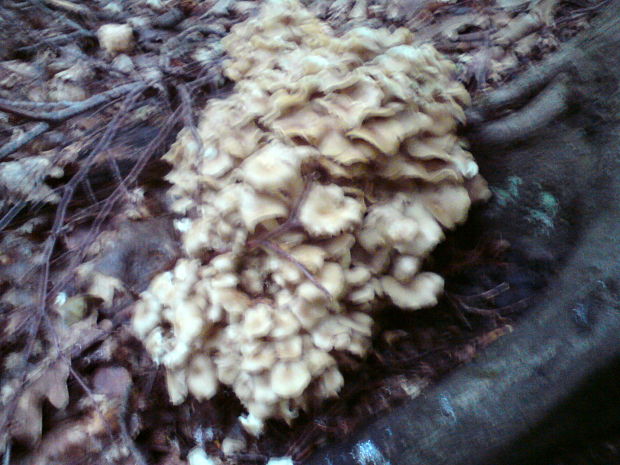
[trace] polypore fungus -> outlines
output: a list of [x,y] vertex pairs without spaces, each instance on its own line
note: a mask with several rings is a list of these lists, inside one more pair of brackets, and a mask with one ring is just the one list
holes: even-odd
[[166,367],[172,402],[181,402],[188,393],[202,400],[215,394],[218,383],[230,386],[249,412],[240,421],[248,431],[259,435],[266,418],[294,419],[298,410],[323,398],[337,395],[344,381],[332,352],[349,352],[363,358],[370,345],[373,321],[368,312],[386,302],[411,310],[435,304],[444,284],[441,276],[420,270],[426,257],[444,236],[444,230],[464,221],[471,203],[486,196],[486,188],[472,157],[454,132],[469,98],[464,88],[452,78],[453,65],[429,45],[415,46],[409,30],[356,28],[339,38],[294,0],[269,0],[258,16],[234,27],[223,42],[229,57],[224,66],[225,74],[236,83],[234,92],[225,99],[211,99],[202,113],[197,131],[183,130],[165,158],[171,164],[169,200],[187,257],[178,260],[174,269],[156,277],[136,306],[133,326],[155,360]]

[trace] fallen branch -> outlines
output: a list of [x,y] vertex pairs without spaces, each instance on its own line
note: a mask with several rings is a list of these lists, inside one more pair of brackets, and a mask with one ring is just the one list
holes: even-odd
[[25,133],[13,141],[6,144],[0,147],[0,161],[16,151],[20,148],[33,140],[37,137],[45,132],[50,128],[50,124],[46,122],[38,122],[35,126]]
[[26,54],[33,53],[41,49],[41,43],[48,45],[57,45],[57,46],[66,44],[80,38],[87,37],[91,37],[90,35],[86,36],[84,32],[80,31],[76,31],[67,34],[57,35],[41,39],[39,43],[31,45],[20,47],[16,49],[17,52]]
[[83,101],[74,102],[67,108],[56,111],[36,112],[19,107],[25,106],[25,102],[19,102],[18,106],[12,105],[7,105],[5,100],[0,101],[0,109],[14,114],[35,120],[43,120],[29,131],[14,141],[8,143],[0,148],[0,161],[34,139],[41,134],[47,131],[50,127],[50,123],[59,123],[79,114],[127,94],[131,92],[141,92],[149,86],[143,82],[133,82],[135,83],[126,84],[93,96]]
[[[135,82],[117,87],[93,96],[85,100],[81,101],[72,102],[68,108],[56,111],[36,112],[4,103],[6,101],[0,101],[0,109],[4,111],[35,120],[41,120],[56,123],[62,122],[70,118],[111,100],[121,97],[129,92],[140,91],[146,88],[147,84],[143,82]],[[24,106],[22,101],[19,106]]]
[[21,201],[14,204],[9,210],[0,220],[0,231],[4,230],[21,211],[26,207],[27,203],[26,201]]
[[89,15],[90,11],[87,7],[71,2],[67,0],[44,0],[46,4],[50,6],[65,10],[71,13],[76,14]]

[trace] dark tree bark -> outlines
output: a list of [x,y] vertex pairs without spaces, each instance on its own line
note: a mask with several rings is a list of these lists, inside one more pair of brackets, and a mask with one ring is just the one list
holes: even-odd
[[[554,448],[620,426],[620,384],[613,379],[620,365],[620,239],[617,232],[620,221],[620,99],[618,84],[620,80],[620,1],[611,2],[590,30],[566,45],[558,55],[526,74],[522,79],[477,103],[472,111],[471,147],[481,166],[482,172],[498,194],[514,188],[510,198],[496,196],[478,218],[487,228],[497,230],[515,246],[527,253],[531,262],[551,264],[555,274],[537,304],[517,326],[514,332],[498,341],[475,360],[417,398],[372,421],[347,441],[323,449],[306,463],[326,465],[372,464],[415,465],[479,464],[502,465],[533,463]],[[496,118],[506,107],[513,110],[501,121]]]

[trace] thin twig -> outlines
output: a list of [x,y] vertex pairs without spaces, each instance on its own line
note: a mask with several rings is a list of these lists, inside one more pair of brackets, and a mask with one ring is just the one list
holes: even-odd
[[[81,263],[87,254],[87,245],[93,242],[103,227],[103,223],[108,217],[120,198],[122,191],[120,187],[117,187],[103,204],[102,208],[95,219],[87,234],[76,248],[79,252],[75,254],[69,268],[74,267]],[[159,134],[149,143],[128,175],[124,179],[125,185],[129,186],[136,181],[137,177],[155,151],[163,142],[171,130],[174,122],[179,117],[180,111],[179,107],[173,114],[169,116]],[[58,292],[66,286],[72,278],[69,274],[65,278],[58,281],[51,291],[53,293]]]
[[[138,450],[128,433],[124,419],[128,398],[131,392],[131,384],[129,384],[121,402],[121,407],[119,408],[117,421],[119,426],[122,439],[135,461],[139,465],[147,465],[147,463],[142,455]],[[114,442],[114,435],[112,429],[92,391],[81,377],[71,365],[69,360],[70,373],[82,388],[91,401],[97,413],[100,417],[112,442]]]
[[107,433],[110,439],[114,442],[114,435],[112,429],[103,412],[100,407],[99,403],[96,399],[94,394],[82,378],[75,370],[72,366],[71,362],[72,361],[68,360],[69,369],[71,374],[76,381],[89,398],[99,416],[104,424]]
[[115,181],[117,185],[121,186],[124,191],[126,196],[129,196],[128,190],[125,184],[120,170],[117,162],[114,156],[114,153],[110,153],[108,159],[108,163],[112,171],[113,176]]
[[288,232],[301,226],[298,217],[301,206],[307,197],[312,186],[311,182],[307,181],[301,194],[296,201],[294,206],[286,221],[272,230],[266,232],[255,239],[248,241],[247,245],[250,250],[258,244],[265,241],[270,241],[276,237],[286,232]]
[[35,120],[40,120],[57,123],[62,122],[70,118],[111,100],[121,97],[129,92],[140,91],[147,87],[147,84],[143,82],[135,82],[122,85],[93,96],[85,100],[73,102],[67,108],[57,111],[37,112],[13,106],[0,102],[0,108],[4,111]]
[[131,384],[130,382],[125,391],[118,413],[118,422],[120,429],[121,437],[137,465],[148,465],[144,457],[137,447],[129,434],[126,423],[125,418],[128,403],[131,392]]
[[14,0],[5,0],[2,6],[5,7],[17,10],[23,10],[27,8],[28,8],[29,4],[27,0],[22,1]]
[[319,282],[317,278],[309,271],[307,267],[300,262],[294,257],[290,254],[277,245],[271,242],[263,240],[263,241],[258,242],[259,245],[272,251],[281,256],[292,263],[317,287],[327,296],[330,301],[333,300],[333,297],[329,291],[325,288],[323,284]]
[[53,16],[61,22],[70,27],[80,32],[84,35],[88,37],[93,37],[96,35],[91,31],[85,29],[79,24],[72,20],[68,18],[63,14],[55,11],[51,9],[44,4],[42,0],[28,0],[31,4],[48,13]]
[[3,106],[12,107],[38,108],[50,110],[57,110],[57,107],[62,106],[67,106],[72,105],[76,103],[76,101],[69,101],[47,102],[36,102],[25,100],[15,100],[0,98],[0,109],[2,105]]
[[54,45],[58,46],[72,42],[80,38],[85,37],[85,34],[81,31],[77,31],[70,33],[61,35],[57,35],[50,37],[42,38],[38,43],[17,48],[16,51],[20,53],[27,54],[36,52],[41,49],[41,45],[44,44],[49,46]]
[[504,282],[491,289],[481,293],[473,295],[461,295],[452,293],[452,295],[460,299],[469,299],[467,300],[476,299],[480,299],[489,300],[509,290],[510,286],[508,283]]
[[202,139],[199,135],[193,120],[191,101],[191,97],[186,85],[181,83],[177,87],[181,100],[182,116],[184,124],[188,128],[198,147],[197,153],[202,154],[204,149]]
[[499,315],[495,310],[485,309],[474,307],[467,304],[461,301],[457,301],[460,308],[469,313],[475,314],[488,317],[498,317]]
[[599,9],[603,6],[610,2],[610,0],[603,0],[596,4],[573,11],[571,14],[566,16],[555,21],[556,27],[568,21],[571,21],[580,18],[589,14],[590,13]]
[[3,465],[10,465],[11,461],[10,463],[12,444],[10,437],[7,441],[3,457]]
[[510,289],[510,285],[506,282],[503,282],[494,288],[471,297],[476,297],[481,298],[487,300],[494,298]]
[[512,304],[507,305],[496,309],[497,312],[503,315],[506,315],[518,312],[528,307],[529,303],[530,305],[531,298],[527,297]]
[[459,305],[455,302],[450,299],[449,299],[451,303],[450,307],[454,312],[457,318],[467,329],[471,330],[472,328],[471,324],[467,318],[463,313]]
[[86,178],[81,183],[83,188],[86,193],[86,195],[91,203],[91,204],[95,204],[97,201],[95,193],[89,180]]
[[[82,181],[94,163],[97,154],[108,146],[118,128],[119,124],[135,101],[141,93],[141,89],[131,93],[125,100],[123,107],[126,107],[127,111],[118,111],[98,143],[80,169],[63,188],[63,195],[57,208],[53,224],[42,254],[42,271],[39,276],[36,310],[32,318],[27,336],[27,343],[21,365],[26,366],[35,346],[37,340],[36,336],[46,315],[46,309],[50,271],[51,257],[58,239],[64,227],[64,221],[68,207],[76,188]],[[17,409],[17,401],[26,383],[29,371],[25,370],[20,383],[21,388],[14,393],[8,406],[5,410],[5,416],[0,427],[1,431]]]
[[20,212],[24,209],[27,204],[27,201],[20,201],[13,205],[9,210],[0,220],[0,231],[4,230]]
[[50,128],[50,124],[46,122],[39,122],[32,128],[13,141],[7,143],[0,147],[0,162],[9,155],[13,153],[45,132]]

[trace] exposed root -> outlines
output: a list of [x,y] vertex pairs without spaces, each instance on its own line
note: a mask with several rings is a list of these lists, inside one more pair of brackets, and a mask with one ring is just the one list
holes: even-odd
[[52,15],[60,22],[74,29],[79,32],[83,35],[89,37],[93,37],[96,35],[91,31],[85,29],[79,24],[72,20],[68,18],[63,14],[55,11],[46,6],[44,0],[28,0],[29,3],[43,11]]
[[518,111],[500,120],[484,124],[470,133],[470,138],[479,143],[490,145],[497,145],[506,144],[525,139],[538,130],[545,127],[552,121],[566,110],[568,106],[569,90],[563,79],[551,84],[544,90],[530,103]]
[[468,124],[475,127],[493,118],[510,108],[522,104],[542,90],[559,74],[565,71],[570,67],[569,56],[561,53],[550,57],[544,65],[531,68],[513,82],[499,89],[487,94],[471,108],[466,111]]

